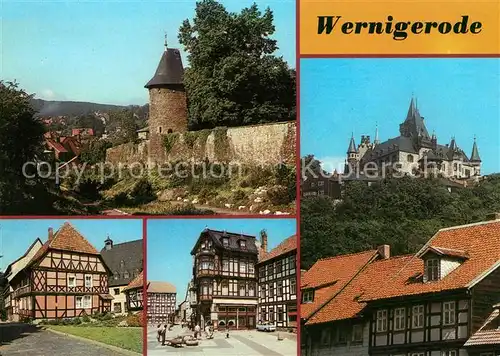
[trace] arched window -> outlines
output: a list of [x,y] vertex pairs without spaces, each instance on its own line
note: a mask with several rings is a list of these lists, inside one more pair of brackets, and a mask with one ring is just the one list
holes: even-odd
[[162,133],[162,128],[160,125],[158,128],[158,133],[162,134],[160,133]]
[[167,133],[169,133],[169,134],[173,132],[173,130],[172,129],[168,129]]
[[413,162],[414,160],[413,156],[410,154],[408,154],[407,157],[407,162]]

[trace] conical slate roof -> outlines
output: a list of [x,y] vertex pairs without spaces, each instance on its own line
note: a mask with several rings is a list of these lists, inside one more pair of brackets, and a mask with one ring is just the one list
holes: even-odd
[[157,69],[154,76],[145,86],[146,88],[167,86],[174,85],[183,85],[184,68],[183,68],[181,56],[179,49],[169,48],[165,48],[165,50],[158,65]]
[[479,162],[481,161],[478,151],[476,140],[474,137],[473,149],[472,150],[471,158],[470,160],[474,162],[474,161]]
[[400,131],[402,136],[411,136],[416,137],[420,136],[424,138],[430,138],[429,134],[425,125],[424,121],[415,105],[413,97],[412,97],[408,111],[407,116],[403,124],[401,124]]
[[354,137],[352,136],[350,141],[347,153],[357,153],[356,146],[354,139]]

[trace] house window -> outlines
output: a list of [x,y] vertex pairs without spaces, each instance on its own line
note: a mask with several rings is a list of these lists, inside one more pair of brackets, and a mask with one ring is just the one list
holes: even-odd
[[229,261],[227,259],[223,259],[225,260],[222,260],[222,265],[223,271],[229,271]]
[[442,356],[457,356],[457,351],[455,350],[445,350],[447,351],[442,351]]
[[427,282],[428,281],[437,281],[439,278],[439,260],[437,259],[429,259],[425,261]]
[[455,324],[455,302],[453,301],[451,302],[444,302],[443,305],[443,324],[446,325],[450,325]]
[[407,162],[413,162],[414,160],[413,156],[410,154],[408,155],[407,156]]
[[304,291],[303,295],[302,296],[302,303],[312,303],[314,299],[314,292],[312,291]]
[[248,287],[248,296],[252,297],[255,296],[255,290],[254,285],[251,281]]
[[280,260],[281,261],[277,261],[276,264],[276,273],[281,273],[282,271],[282,261]]
[[240,248],[245,249],[246,247],[246,241],[242,240],[240,240]]
[[228,238],[223,238],[222,240],[224,248],[225,246],[226,248],[229,244],[229,242]]
[[330,330],[327,328],[323,328],[321,332],[321,344],[324,345],[330,345],[330,336],[331,338]]
[[122,304],[120,303],[114,303],[114,313],[121,313],[122,311]]
[[280,296],[281,297],[283,293],[283,282],[281,281],[280,280],[277,284],[277,296]]
[[253,274],[254,272],[254,266],[251,261],[248,265],[248,273]]
[[296,260],[295,256],[291,256],[289,262],[290,260],[290,264],[289,268],[292,270],[294,270],[296,265]]
[[245,282],[239,282],[239,295],[241,296],[245,296],[246,292],[246,289]]
[[293,277],[291,280],[290,278],[290,284],[291,294],[295,295],[296,293],[296,281]]
[[266,285],[262,285],[261,288],[261,298],[265,298],[266,296]]
[[91,300],[91,296],[90,295],[86,295],[84,296],[76,296],[76,308],[79,309],[90,309],[92,306]]
[[74,276],[68,276],[68,278],[67,283],[68,287],[76,287],[76,277]]
[[85,287],[87,288],[91,288],[93,286],[92,283],[92,275],[85,275]]
[[120,293],[119,288],[115,288],[113,289],[114,295],[119,295]]
[[360,324],[355,324],[354,326],[353,324],[352,341],[355,342],[362,342],[363,338],[363,326]]
[[379,332],[386,332],[387,330],[387,310],[379,310],[377,311],[376,326],[376,331]]
[[411,356],[425,356],[425,352],[418,352],[416,353],[411,353]]
[[394,330],[404,330],[405,328],[405,308],[396,308],[394,311]]
[[424,306],[422,305],[416,305],[418,306],[413,306],[412,311],[412,328],[422,328],[424,325]]
[[277,318],[278,322],[283,322],[283,308],[279,307],[277,313]]
[[130,276],[128,271],[125,271],[124,274],[124,279],[128,279]]
[[272,298],[276,297],[275,296],[274,289],[274,283],[270,283],[269,286],[269,292],[270,290],[269,294],[271,295],[268,295]]

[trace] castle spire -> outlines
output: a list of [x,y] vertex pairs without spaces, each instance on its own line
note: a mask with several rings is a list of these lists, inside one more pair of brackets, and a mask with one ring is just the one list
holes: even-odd
[[356,146],[354,138],[354,134],[352,133],[348,149],[347,153],[357,153]]
[[481,160],[478,151],[476,139],[476,137],[474,134],[474,139],[472,151],[471,155],[471,159],[469,159],[473,162],[481,162]]
[[178,89],[183,86],[184,71],[180,51],[177,49],[171,48],[167,48],[167,38],[165,33],[165,43],[164,41],[165,48],[153,78],[144,86],[149,89],[154,87],[157,88],[161,87],[165,88],[174,86]]
[[375,134],[374,145],[378,145],[380,143],[379,138],[378,123],[376,125],[376,130]]

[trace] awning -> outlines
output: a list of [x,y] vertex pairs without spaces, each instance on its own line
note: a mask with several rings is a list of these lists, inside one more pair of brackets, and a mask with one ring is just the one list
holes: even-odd
[[112,300],[115,298],[112,295],[108,294],[99,294],[99,296],[103,299],[108,300]]

